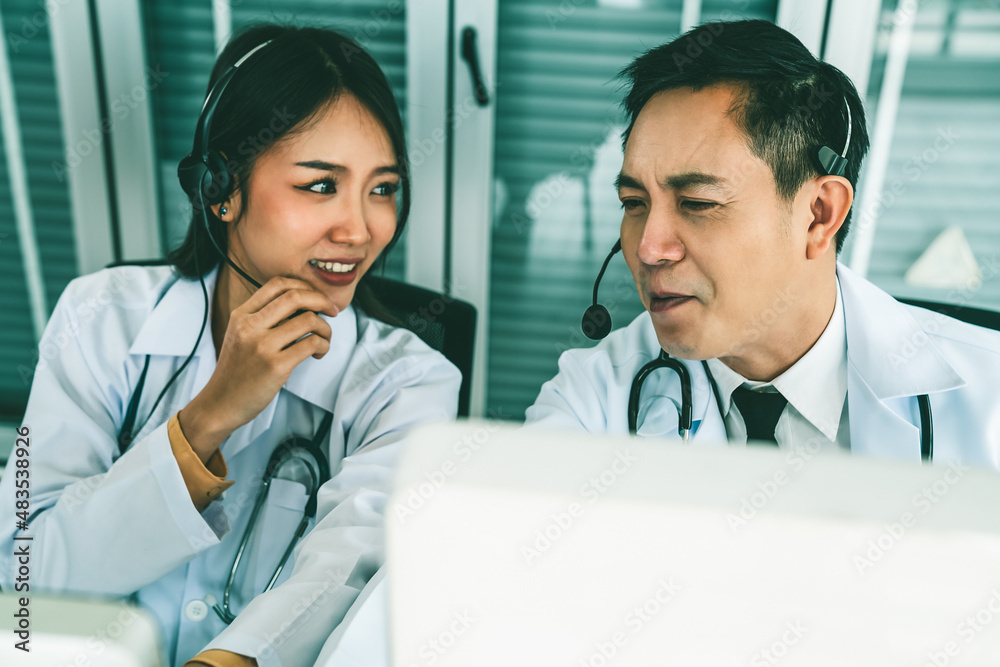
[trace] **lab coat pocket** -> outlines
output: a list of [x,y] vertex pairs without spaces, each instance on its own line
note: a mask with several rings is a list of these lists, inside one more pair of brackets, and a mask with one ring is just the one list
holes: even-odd
[[[303,517],[308,498],[307,489],[303,483],[276,478],[271,480],[269,492],[258,519],[248,564],[252,577],[254,595],[260,594],[268,584],[283,555],[294,538],[298,527]],[[286,580],[292,571],[294,555],[290,555],[276,582],[275,586]]]

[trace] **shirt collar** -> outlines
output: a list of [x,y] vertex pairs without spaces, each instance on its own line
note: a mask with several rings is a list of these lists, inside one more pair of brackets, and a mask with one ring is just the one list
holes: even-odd
[[745,383],[754,389],[772,387],[778,390],[804,418],[831,440],[836,440],[847,392],[847,364],[846,329],[841,290],[838,280],[835,309],[829,323],[815,344],[793,365],[770,383],[755,382],[749,381],[717,359],[709,359],[708,363],[723,400],[723,413],[728,414],[731,404],[731,395],[736,388]]
[[331,343],[329,351],[321,359],[307,358],[293,370],[284,388],[300,398],[328,411],[332,410],[348,365],[358,343],[358,324],[357,315],[352,305],[334,317],[319,315],[331,326]]

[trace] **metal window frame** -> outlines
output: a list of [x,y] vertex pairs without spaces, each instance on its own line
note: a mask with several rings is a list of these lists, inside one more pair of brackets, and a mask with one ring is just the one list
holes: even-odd
[[449,0],[425,0],[418,11],[406,11],[407,130],[411,188],[414,195],[409,218],[406,245],[406,276],[407,282],[441,292],[445,291],[446,178],[445,173],[445,152],[450,149],[445,138],[447,93],[446,84]]
[[147,66],[145,40],[140,3],[136,0],[96,0],[97,6],[108,108],[114,120],[111,132],[114,167],[115,191],[119,216],[122,259],[139,259],[158,258],[162,255],[156,168],[156,151],[153,133],[151,92],[169,76],[169,72],[154,71]]
[[812,53],[818,57],[822,55],[823,36],[826,29],[828,3],[836,0],[779,0],[775,23],[795,35]]
[[[452,120],[454,146],[453,161],[454,186],[451,193],[452,211],[461,216],[460,222],[451,226],[450,266],[452,283],[450,292],[476,306],[478,313],[470,409],[472,416],[482,416],[485,408],[488,364],[491,249],[493,214],[494,164],[498,7],[498,0],[458,0],[455,4],[454,32],[452,42],[454,69],[454,106]],[[476,102],[468,66],[460,57],[462,31],[468,26],[476,29],[479,61],[483,79],[489,92],[489,103],[481,108]]]
[[61,121],[67,156],[66,165],[78,272],[82,274],[99,269],[113,260],[113,245],[104,153],[93,142],[101,136],[97,79],[87,2],[73,2],[61,5],[59,11],[50,14],[50,28]]
[[[136,0],[93,0],[63,4],[50,15],[54,60],[67,158],[69,186],[79,274],[100,270],[115,258],[108,188],[114,184],[115,204],[120,221],[119,240],[123,260],[159,257],[162,253],[152,127],[150,91],[163,79],[147,69],[140,3]],[[100,33],[98,42],[103,58],[108,119],[103,119],[94,50],[95,40],[89,17],[90,2],[95,10]],[[115,183],[109,183],[102,141],[110,141]],[[79,165],[70,164],[70,157],[79,154]]]

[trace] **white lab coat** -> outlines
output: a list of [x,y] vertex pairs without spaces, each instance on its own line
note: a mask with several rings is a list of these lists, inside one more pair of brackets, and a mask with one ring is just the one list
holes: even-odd
[[[843,266],[838,266],[846,321],[848,355],[848,404],[852,451],[871,456],[921,461],[916,395],[928,393],[932,404],[936,462],[955,461],[1000,469],[1000,334],[902,304]],[[639,369],[659,354],[660,349],[649,316],[644,312],[627,327],[616,331],[594,348],[570,350],[560,357],[558,376],[546,383],[527,413],[527,426],[585,430],[596,433],[628,433],[627,410],[631,382]],[[388,663],[388,578],[373,578],[354,607],[324,647],[317,667],[386,667]],[[660,370],[647,378],[640,407],[639,434],[650,437],[676,437],[680,391],[676,373]],[[726,445],[725,426],[701,362],[683,361],[691,374],[694,414],[693,445]]]
[[[851,450],[859,454],[918,462],[921,457],[917,395],[929,394],[933,414],[934,462],[954,461],[1000,469],[1000,334],[902,303],[841,265],[837,265],[847,328],[848,402]],[[526,412],[526,423],[539,426],[582,429],[592,432],[627,433],[627,408],[632,380],[640,368],[660,353],[651,319],[644,312],[628,326],[616,331],[594,348],[570,350],[560,356],[558,376],[543,385],[537,400]],[[676,436],[680,395],[678,376],[667,369],[650,374],[643,387],[639,413],[639,436]],[[683,361],[691,375],[694,418],[693,444],[725,445],[725,425],[701,361]]]
[[[207,328],[195,356],[123,456],[115,442],[146,355],[152,355],[139,409],[139,426],[167,381],[191,351],[203,317],[203,294],[198,281],[178,279],[168,267],[122,267],[79,278],[68,285],[45,330],[24,423],[31,431],[31,524],[26,532],[14,531],[12,519],[0,527],[0,586],[13,589],[13,534],[32,534],[31,591],[133,596],[161,620],[170,664],[179,665],[208,645],[254,656],[262,666],[312,666],[322,646],[383,559],[382,514],[400,441],[411,424],[454,418],[461,376],[455,367],[411,333],[371,319],[351,308],[328,320],[333,333],[331,349],[322,360],[307,359],[296,368],[278,395],[254,420],[234,432],[221,448],[234,485],[199,514],[192,503],[167,439],[166,422],[205,386],[217,363],[212,338]],[[277,588],[255,599],[228,628],[203,600],[220,599],[272,450],[292,433],[312,438],[324,414],[332,409],[334,420],[327,447],[333,478],[320,489],[316,525],[300,543]],[[256,542],[245,580],[234,585],[234,611],[239,612],[251,596],[263,589],[301,516],[306,497],[301,483],[277,480],[259,523],[278,536]],[[0,480],[0,508],[8,518],[14,516],[13,474]],[[211,295],[215,273],[206,280]]]

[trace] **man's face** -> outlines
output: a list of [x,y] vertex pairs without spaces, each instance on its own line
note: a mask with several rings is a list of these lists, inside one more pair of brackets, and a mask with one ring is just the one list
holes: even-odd
[[806,259],[808,202],[798,197],[791,203],[778,197],[771,169],[749,151],[744,138],[727,113],[733,103],[733,89],[720,85],[695,92],[691,87],[658,93],[641,109],[626,145],[618,189],[624,212],[621,228],[622,249],[645,307],[649,312],[661,347],[671,355],[688,359],[742,357],[772,353],[787,345],[796,345],[796,329],[788,314],[804,292],[798,288]]

